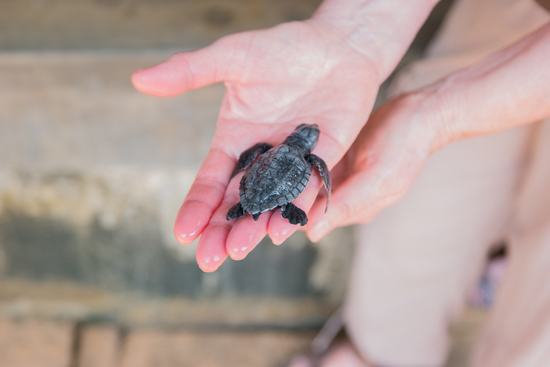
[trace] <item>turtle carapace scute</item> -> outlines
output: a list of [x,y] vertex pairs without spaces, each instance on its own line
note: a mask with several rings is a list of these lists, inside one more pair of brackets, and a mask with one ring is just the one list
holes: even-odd
[[325,211],[328,207],[331,191],[331,178],[326,163],[319,157],[311,153],[318,141],[320,133],[318,124],[301,124],[295,128],[294,132],[281,143],[275,147],[268,143],[259,143],[244,151],[240,156],[232,177],[242,170],[246,170],[240,182],[239,190],[240,202],[229,209],[226,220],[235,219],[244,216],[246,211],[253,215],[254,220],[258,219],[261,213],[280,207],[283,218],[287,219],[291,224],[305,226],[308,220],[306,213],[292,203],[303,191],[309,182],[313,165],[317,167],[327,192],[327,201]]

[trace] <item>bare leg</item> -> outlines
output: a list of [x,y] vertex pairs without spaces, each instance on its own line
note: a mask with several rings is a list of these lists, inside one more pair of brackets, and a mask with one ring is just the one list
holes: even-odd
[[534,151],[531,157],[529,167],[518,198],[509,243],[510,249],[506,274],[497,295],[496,301],[489,320],[481,337],[472,362],[472,367],[537,367],[550,365],[550,206],[550,119],[538,125],[536,140],[530,143]]
[[[523,171],[525,147],[529,147],[529,128],[520,128],[493,135],[457,142],[435,153],[429,160],[423,173],[403,200],[383,212],[370,224],[360,229],[353,273],[346,306],[347,329],[351,339],[364,356],[383,366],[442,366],[448,347],[447,325],[460,314],[465,294],[476,281],[484,260],[486,248],[505,236],[515,209],[514,201]],[[483,59],[488,54],[547,22],[548,14],[533,1],[514,0],[514,8],[501,6],[498,1],[459,0],[455,2],[444,27],[427,53],[431,60],[421,60],[394,81],[393,90],[396,94],[426,85],[451,72]],[[493,339],[493,346],[519,346],[523,338],[524,346],[538,339],[529,338],[512,327],[498,329],[495,321],[492,335],[517,333],[513,338],[499,343]],[[500,349],[498,357],[493,351],[478,356],[476,367],[513,366],[496,358],[510,357],[516,351]],[[524,317],[524,324],[542,316],[531,307],[519,308],[518,319]],[[529,297],[509,292],[516,302],[524,301],[536,303]],[[544,283],[522,282],[523,286],[541,284],[537,291],[541,294]],[[490,347],[490,339],[480,344],[480,350]],[[512,15],[516,21],[512,25],[508,20]],[[524,367],[528,364],[512,364]]]

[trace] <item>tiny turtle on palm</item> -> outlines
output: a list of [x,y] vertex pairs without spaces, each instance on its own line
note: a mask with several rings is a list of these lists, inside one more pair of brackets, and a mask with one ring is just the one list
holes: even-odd
[[246,211],[253,215],[254,220],[258,220],[261,213],[280,207],[283,218],[287,219],[292,224],[306,225],[308,221],[306,213],[291,202],[303,192],[309,181],[313,165],[318,169],[327,192],[327,200],[325,212],[328,208],[331,191],[331,178],[326,163],[319,157],[311,153],[317,144],[320,133],[318,124],[301,124],[281,144],[274,146],[268,143],[259,143],[244,151],[240,156],[232,177],[242,170],[246,170],[240,182],[240,202],[232,207],[227,214],[227,220],[235,219],[244,216]]

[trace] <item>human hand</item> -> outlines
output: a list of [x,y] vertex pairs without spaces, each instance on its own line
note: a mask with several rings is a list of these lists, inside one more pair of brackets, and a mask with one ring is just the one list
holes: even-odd
[[422,170],[427,158],[441,144],[442,135],[438,128],[438,119],[435,112],[428,109],[421,99],[426,97],[418,92],[399,96],[389,101],[374,112],[350,149],[344,157],[332,171],[333,187],[330,210],[325,214],[323,205],[325,198],[320,194],[309,213],[309,223],[307,227],[308,237],[315,243],[335,228],[353,224],[367,223],[375,217],[380,211],[396,202],[406,193]]
[[[230,207],[239,201],[238,190],[239,174],[230,183],[230,177],[240,153],[259,142],[280,143],[301,123],[317,123],[321,131],[319,143],[313,153],[325,160],[329,168],[337,163],[355,139],[370,113],[381,80],[369,57],[348,44],[329,22],[310,20],[283,24],[268,30],[247,32],[228,36],[201,50],[177,54],[162,64],[134,73],[132,80],[136,88],[144,93],[159,96],[172,96],[219,81],[224,81],[227,89],[220,112],[217,128],[210,150],[177,216],[174,233],[180,243],[187,245],[201,235],[197,250],[197,261],[202,270],[215,271],[229,255],[234,259],[243,259],[267,233],[275,243],[281,243],[297,229],[281,217],[280,210],[263,213],[256,223],[250,215],[227,222],[226,215]],[[320,186],[320,177],[313,173],[309,186],[293,203],[307,212],[315,199]]]
[[324,198],[320,197],[310,211],[307,232],[310,239],[317,241],[336,227],[369,222],[383,209],[399,200],[408,190],[422,169],[428,156],[437,149],[457,140],[493,133],[534,122],[550,116],[550,105],[548,98],[550,91],[550,64],[544,61],[550,57],[550,22],[517,42],[491,55],[477,64],[449,75],[433,84],[416,91],[392,99],[374,113],[343,160],[332,170],[333,188],[331,208],[325,216],[323,212]]

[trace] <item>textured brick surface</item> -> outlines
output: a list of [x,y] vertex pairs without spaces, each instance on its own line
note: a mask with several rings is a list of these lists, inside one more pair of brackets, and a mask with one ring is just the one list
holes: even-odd
[[67,323],[59,323],[44,321],[14,321],[7,319],[0,318],[0,366],[5,367],[70,367],[73,328],[71,324]]
[[112,326],[104,325],[102,326],[86,326],[81,330],[80,339],[80,343],[78,347],[78,352],[77,367],[118,367],[119,345],[119,330]]
[[[306,352],[315,334],[311,332],[278,332],[274,331],[254,332],[191,332],[187,331],[173,332],[165,332],[158,330],[131,331],[127,336],[122,351],[121,367],[222,367],[244,366],[251,367],[277,367],[295,353]],[[476,309],[467,309],[458,322],[451,327],[451,350],[445,367],[466,367],[472,350],[487,317],[487,311]]]
[[[73,356],[73,328],[71,324],[40,321],[12,321],[0,318],[0,367],[69,367],[73,359],[76,367],[232,367],[242,366],[253,367],[276,367],[295,353],[307,351],[314,334],[313,332],[267,330],[263,331],[191,331],[182,329],[164,330],[159,328],[143,329],[130,329],[126,334],[120,334],[114,325],[88,326],[81,329],[79,342],[75,350],[77,354]],[[474,345],[487,316],[487,311],[469,309],[451,329],[452,343],[450,354],[446,367],[465,367]]]
[[314,334],[310,333],[286,332],[197,333],[187,332],[163,333],[151,331],[138,331],[128,335],[123,352],[121,367],[220,367],[224,366],[271,367],[278,366],[294,353],[306,350]]

